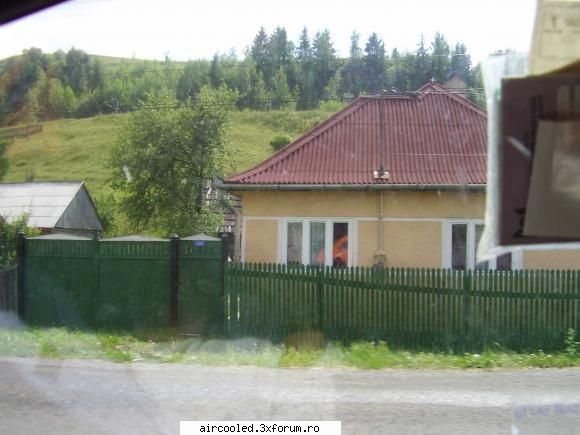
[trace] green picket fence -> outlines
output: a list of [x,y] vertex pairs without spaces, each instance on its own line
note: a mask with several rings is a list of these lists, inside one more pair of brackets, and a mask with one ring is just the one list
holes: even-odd
[[481,349],[492,346],[513,349],[552,349],[562,347],[565,334],[569,327],[580,331],[580,271],[456,271],[437,269],[314,268],[267,264],[243,264],[229,263],[226,268],[226,331],[232,336],[255,336],[284,341],[291,334],[317,332],[326,339],[347,342],[358,340],[384,340],[395,346],[449,349]]

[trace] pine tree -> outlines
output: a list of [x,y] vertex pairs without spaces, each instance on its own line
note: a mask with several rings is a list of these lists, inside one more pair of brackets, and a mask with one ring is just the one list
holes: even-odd
[[450,50],[449,45],[444,37],[441,33],[437,32],[431,45],[432,52],[431,57],[431,70],[433,77],[440,82],[444,82],[446,79],[449,72],[450,58],[449,60]]
[[461,76],[468,83],[470,79],[471,63],[471,59],[467,52],[467,49],[465,45],[461,43],[457,43],[453,49],[451,53],[451,57],[449,69],[450,72],[455,72]]
[[351,34],[350,56],[348,61],[340,71],[340,93],[343,95],[347,95],[357,97],[362,93],[364,88],[363,83],[363,70],[362,51],[359,45],[360,35],[356,31]]
[[422,33],[420,39],[415,55],[415,61],[414,70],[412,76],[412,84],[413,90],[417,90],[426,83],[432,78],[432,74],[429,55],[425,45],[424,37]]
[[211,85],[214,89],[218,89],[223,83],[223,76],[221,68],[221,64],[219,56],[216,52],[213,57],[210,65],[209,74],[209,80]]
[[301,63],[309,61],[312,59],[312,50],[309,37],[308,32],[306,27],[304,27],[300,35],[299,39],[299,43],[298,47],[296,51],[296,55],[297,61]]
[[[313,61],[314,87],[315,95],[312,96],[318,101],[322,96],[325,88],[330,80],[334,75],[337,69],[335,50],[332,43],[330,33],[327,29],[316,34],[313,43]],[[316,101],[316,106],[319,104]]]
[[377,34],[373,32],[370,36],[365,47],[364,68],[364,87],[367,92],[375,94],[381,92],[386,84],[386,62],[385,51],[383,41],[379,38]]
[[273,75],[272,64],[272,57],[271,55],[269,39],[263,27],[261,27],[252,44],[250,51],[251,55],[255,62],[257,71],[260,71],[267,86],[272,82]]
[[272,96],[272,108],[277,109],[288,107],[290,103],[292,96],[289,88],[287,82],[287,78],[285,73],[283,67],[279,67],[274,77],[273,83]]
[[298,64],[297,97],[298,101],[296,106],[298,110],[305,110],[311,108],[316,107],[317,103],[315,97],[315,77],[313,53],[308,32],[306,27],[304,27],[299,38],[299,44],[296,53],[296,57]]

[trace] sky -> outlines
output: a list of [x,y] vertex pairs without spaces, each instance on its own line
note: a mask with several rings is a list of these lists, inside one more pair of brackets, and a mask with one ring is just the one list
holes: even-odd
[[280,0],[156,0],[74,0],[0,27],[0,59],[21,53],[25,48],[36,47],[50,53],[60,49],[66,51],[73,46],[92,54],[143,59],[164,59],[166,55],[175,60],[211,58],[215,52],[228,53],[233,49],[241,57],[262,25],[269,34],[276,26],[285,27],[291,40],[296,42],[302,28],[306,25],[311,35],[320,30],[329,29],[339,56],[348,56],[351,32],[360,32],[362,49],[370,33],[375,32],[383,39],[388,53],[395,47],[402,51],[415,51],[421,33],[429,44],[437,30],[443,32],[449,43],[464,42],[475,64],[495,50],[508,48],[523,52],[528,51],[535,13],[536,0],[361,0],[352,1]]

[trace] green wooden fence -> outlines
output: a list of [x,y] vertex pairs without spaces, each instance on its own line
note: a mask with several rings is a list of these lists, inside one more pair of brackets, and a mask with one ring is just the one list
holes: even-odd
[[[223,335],[223,289],[224,263],[222,240],[205,236],[194,236],[182,239],[175,237],[170,240],[150,239],[134,236],[114,239],[94,240],[57,236],[62,238],[43,237],[22,239],[19,260],[20,282],[18,312],[28,324],[36,326],[60,326],[85,329],[98,329],[131,331],[136,330],[176,327],[183,333],[206,335]],[[3,304],[0,291],[0,309]]]
[[511,349],[561,349],[567,328],[580,329],[580,271],[457,271],[434,269],[313,268],[266,264],[243,264],[229,263],[226,268],[226,329],[231,336],[255,336],[283,340],[292,333],[319,331],[328,340],[350,341],[357,340],[385,340],[393,346],[472,350],[498,346]]
[[39,326],[62,326],[86,329],[108,329],[129,330],[164,327],[169,325],[170,294],[169,289],[169,241],[148,242],[76,240],[57,240],[27,239],[26,244],[24,291],[25,319],[28,324]]
[[17,266],[13,265],[13,266],[0,267],[0,311],[4,311],[17,312]]

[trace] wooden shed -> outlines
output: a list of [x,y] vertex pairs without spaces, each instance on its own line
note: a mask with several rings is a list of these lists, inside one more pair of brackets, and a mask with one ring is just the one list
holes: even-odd
[[11,222],[24,215],[28,218],[28,226],[40,229],[43,234],[65,233],[83,236],[90,236],[103,231],[103,227],[94,204],[83,181],[46,181],[42,182],[10,183],[0,184],[0,217]]

